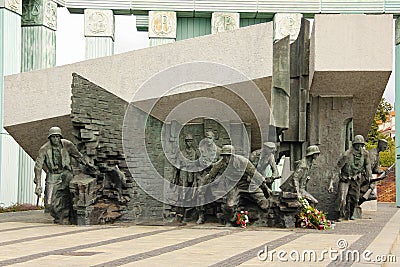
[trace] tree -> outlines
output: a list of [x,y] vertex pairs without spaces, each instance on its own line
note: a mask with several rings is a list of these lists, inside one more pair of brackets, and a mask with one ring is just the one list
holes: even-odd
[[380,164],[384,167],[388,167],[392,165],[395,161],[395,144],[392,138],[378,131],[378,121],[382,121],[382,123],[387,122],[388,117],[393,108],[391,104],[387,102],[385,98],[382,98],[379,104],[369,132],[368,135],[366,145],[367,150],[371,149],[376,147],[379,139],[386,139],[388,142],[388,147],[386,151],[380,153]]

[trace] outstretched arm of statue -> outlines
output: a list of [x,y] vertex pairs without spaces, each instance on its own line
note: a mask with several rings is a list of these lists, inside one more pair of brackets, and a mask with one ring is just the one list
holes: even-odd
[[41,182],[41,178],[42,170],[44,162],[44,154],[39,151],[39,155],[37,159],[36,160],[34,170],[35,177],[34,178],[34,182],[36,185],[35,190],[35,194],[39,196],[41,195],[42,191]]
[[272,172],[272,177],[276,178],[279,177],[279,173],[276,165],[275,158],[273,154],[272,153],[269,159],[270,164]]
[[330,184],[328,188],[328,192],[331,193],[333,192],[334,188],[333,186],[335,178],[337,181],[336,177],[337,179],[338,175],[336,172],[333,172],[332,176],[331,174]]

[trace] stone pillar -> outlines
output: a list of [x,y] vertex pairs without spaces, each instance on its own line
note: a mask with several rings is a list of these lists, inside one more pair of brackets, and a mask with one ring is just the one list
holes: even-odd
[[86,47],[85,52],[85,58],[89,59],[113,55],[114,53],[114,42],[115,22],[114,15],[112,10],[90,9],[85,9],[84,15],[84,19],[85,23],[84,30]]
[[211,27],[211,33],[214,34],[221,32],[229,31],[231,30],[238,29],[240,26],[240,14],[238,13],[230,13],[214,12],[213,14],[212,12]]
[[[51,0],[23,0],[22,7],[22,49],[21,72],[37,70],[56,66],[56,38],[57,16],[57,4]],[[26,153],[22,148],[19,148],[18,187],[18,203],[34,203],[35,196],[34,193],[33,172],[34,162]]]
[[[395,81],[395,106],[396,114],[395,121],[396,125],[400,125],[400,112],[399,113],[400,107],[400,18],[397,17],[395,25],[395,72],[394,74],[396,78]],[[396,127],[396,140],[395,138],[396,146],[396,164],[395,168],[396,176],[396,206],[400,208],[400,137],[400,126]]]
[[56,38],[57,16],[57,4],[51,0],[23,0],[22,27],[22,72],[41,69],[56,66]]
[[[294,122],[294,118],[301,117],[306,117],[300,112],[304,106],[300,104],[299,99],[301,98],[299,85],[300,69],[299,65],[304,61],[300,60],[300,55],[304,57],[303,53],[296,53],[295,57],[291,56],[290,50],[293,49],[300,52],[298,47],[303,48],[305,40],[302,43],[298,42],[296,47],[289,45],[296,41],[301,29],[301,14],[277,13],[274,17],[274,42],[273,79],[273,85],[271,93],[271,107],[274,121],[270,123],[280,129],[290,129],[285,135],[285,141],[300,141],[299,134],[299,124],[297,121],[292,130],[290,124]],[[291,83],[292,76],[297,78],[295,83]],[[304,67],[308,69],[308,65]],[[291,97],[294,101],[290,101]],[[294,63],[296,68],[293,67]],[[304,122],[302,126],[306,124]]]
[[158,11],[149,11],[149,26],[148,30],[149,36],[149,47],[175,42],[176,38],[177,19],[176,12]]
[[0,203],[7,206],[17,202],[18,182],[16,178],[18,175],[18,146],[14,140],[3,128],[4,84],[4,76],[19,73],[21,68],[21,26],[22,0],[0,0],[0,128],[1,132],[0,139]]

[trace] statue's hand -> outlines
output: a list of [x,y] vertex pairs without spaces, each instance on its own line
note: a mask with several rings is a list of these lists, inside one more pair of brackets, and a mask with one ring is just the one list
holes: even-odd
[[330,193],[333,193],[333,184],[331,183],[328,189],[329,194]]
[[39,196],[42,194],[42,189],[41,185],[37,184],[35,189],[35,193],[38,197]]

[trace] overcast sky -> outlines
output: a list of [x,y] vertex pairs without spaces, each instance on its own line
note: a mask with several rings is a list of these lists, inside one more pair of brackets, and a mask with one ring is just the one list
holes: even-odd
[[[63,65],[85,60],[84,18],[83,14],[70,14],[66,8],[58,8],[57,31],[57,65]],[[115,16],[115,34],[114,53],[117,54],[142,48],[148,47],[148,36],[147,32],[138,32],[136,29],[136,22],[134,16],[117,15],[119,16]],[[383,97],[393,104],[395,99],[394,91],[394,74],[392,73]]]

